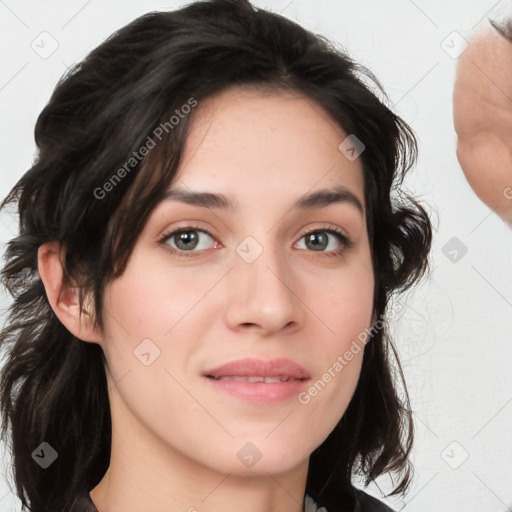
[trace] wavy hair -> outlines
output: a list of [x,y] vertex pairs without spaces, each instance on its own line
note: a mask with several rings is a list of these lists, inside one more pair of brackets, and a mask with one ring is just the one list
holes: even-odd
[[[94,305],[93,324],[101,329],[104,286],[123,274],[139,234],[176,174],[193,112],[170,129],[169,118],[192,98],[199,102],[234,85],[264,91],[294,91],[324,107],[335,122],[366,145],[360,157],[363,168],[367,225],[375,277],[374,313],[384,319],[392,294],[406,291],[426,273],[433,230],[426,210],[411,196],[402,191],[393,199],[392,191],[401,191],[404,176],[417,160],[417,142],[411,128],[385,104],[389,102],[380,83],[368,69],[352,60],[341,47],[279,15],[253,6],[248,0],[209,0],[192,3],[175,11],[146,13],[113,34],[62,77],[35,125],[36,159],[3,201],[0,208],[16,203],[20,234],[7,243],[1,277],[13,300],[0,339],[5,358],[0,384],[1,436],[9,445],[16,492],[25,510],[63,512],[72,506],[73,498],[84,483],[89,490],[98,484],[109,466],[111,443],[111,419],[105,367],[106,359],[100,346],[74,337],[62,324],[50,306],[38,269],[38,247],[56,240],[66,249],[63,264],[65,281],[80,285],[80,309],[89,297]],[[413,422],[403,374],[386,324],[365,347],[360,378],[349,407],[327,439],[311,454],[305,491],[328,508],[338,506],[355,473],[363,476],[367,484],[389,471],[399,476],[392,494],[405,492],[413,471],[408,457],[413,443]],[[124,166],[162,123],[166,127],[157,146],[133,165],[109,192],[107,201],[96,191]],[[44,440],[59,452],[57,462],[42,470],[30,455]]]

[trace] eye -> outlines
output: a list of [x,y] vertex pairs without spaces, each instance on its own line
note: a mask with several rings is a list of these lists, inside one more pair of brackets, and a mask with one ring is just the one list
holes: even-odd
[[[186,226],[164,234],[158,241],[159,244],[163,245],[166,250],[173,254],[176,254],[180,256],[194,256],[198,251],[206,249],[204,244],[208,245],[207,237],[213,239],[213,236],[206,230],[197,226]],[[217,242],[213,245],[217,248]],[[193,254],[185,254],[190,251]],[[169,244],[168,242],[173,242],[173,244]],[[202,241],[203,246],[200,245]]]
[[[193,256],[197,256],[200,251],[206,250],[211,243],[208,238],[214,240],[213,235],[205,229],[199,226],[190,225],[178,228],[163,235],[157,242],[169,252],[176,255],[188,257]],[[319,252],[326,256],[339,256],[348,248],[353,247],[353,242],[337,227],[328,225],[317,229],[304,232],[301,236],[301,240],[305,237],[306,248],[312,250],[309,252]],[[331,243],[331,239],[337,239],[339,247],[336,249],[336,243]],[[213,245],[214,249],[221,246],[216,240]],[[328,247],[333,244],[335,247]]]
[[[306,247],[312,249],[312,252],[325,252],[324,256],[339,256],[347,249],[353,246],[353,242],[338,228],[333,226],[325,226],[302,234],[301,239],[305,238]],[[330,245],[330,239],[334,239],[338,239],[339,248],[336,248],[336,243]],[[330,250],[325,251],[326,247]]]

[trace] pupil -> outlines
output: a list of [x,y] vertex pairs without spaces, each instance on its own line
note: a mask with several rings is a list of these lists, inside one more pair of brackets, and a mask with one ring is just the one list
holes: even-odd
[[[314,233],[310,235],[309,240],[313,242],[313,250],[318,250],[316,248],[320,247],[320,249],[325,249],[326,245],[326,237],[320,233]],[[323,241],[318,242],[319,238],[321,241],[323,237]]]
[[186,231],[179,234],[177,244],[179,248],[181,243],[182,244],[186,244],[184,248],[186,249],[191,247],[186,245],[192,242],[192,246],[195,247],[198,238],[197,234],[193,231]]

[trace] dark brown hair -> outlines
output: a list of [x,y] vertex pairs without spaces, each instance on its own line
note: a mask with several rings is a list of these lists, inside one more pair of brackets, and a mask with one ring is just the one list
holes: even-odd
[[[81,342],[66,329],[50,307],[37,267],[37,249],[46,242],[59,241],[65,248],[64,270],[67,281],[80,284],[80,307],[86,297],[93,297],[95,326],[102,328],[103,290],[108,283],[122,275],[140,232],[176,174],[193,111],[171,127],[169,118],[192,99],[199,102],[233,85],[299,93],[321,105],[346,132],[354,135],[366,145],[361,157],[365,184],[366,219],[375,276],[374,311],[379,318],[385,315],[392,294],[405,291],[427,271],[432,232],[428,215],[418,202],[404,193],[392,200],[391,191],[398,189],[417,156],[417,143],[409,126],[385,105],[386,96],[375,76],[326,39],[281,16],[252,6],[247,0],[211,0],[194,3],[175,11],[147,13],[113,34],[62,78],[36,123],[35,136],[38,151],[35,163],[21,178],[0,206],[17,203],[20,233],[7,244],[2,280],[14,299],[0,337],[0,346],[7,354],[0,384],[0,405],[3,416],[2,436],[5,440],[10,426],[14,482],[23,506],[38,512],[67,511],[80,486],[95,487],[108,469],[111,445],[111,420],[103,351],[98,344]],[[400,475],[394,494],[406,490],[412,471],[408,460],[413,438],[413,423],[402,372],[386,326],[374,333],[365,349],[360,379],[348,409],[326,440],[311,454],[306,491],[328,508],[337,506],[355,471],[363,474],[367,483],[390,470]],[[58,450],[57,461],[44,470],[30,456],[43,440]],[[167,123],[155,148],[128,168],[126,164],[162,123]],[[96,191],[124,166],[126,172],[102,199]]]

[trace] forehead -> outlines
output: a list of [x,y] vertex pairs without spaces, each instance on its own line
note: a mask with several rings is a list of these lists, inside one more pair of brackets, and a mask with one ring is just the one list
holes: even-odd
[[193,189],[206,187],[233,191],[237,195],[255,196],[257,190],[264,196],[277,190],[291,196],[297,196],[309,189],[340,185],[346,186],[359,196],[364,205],[364,185],[361,159],[349,160],[338,148],[348,135],[322,106],[310,98],[294,92],[269,91],[232,87],[199,103],[192,117],[177,178]]

